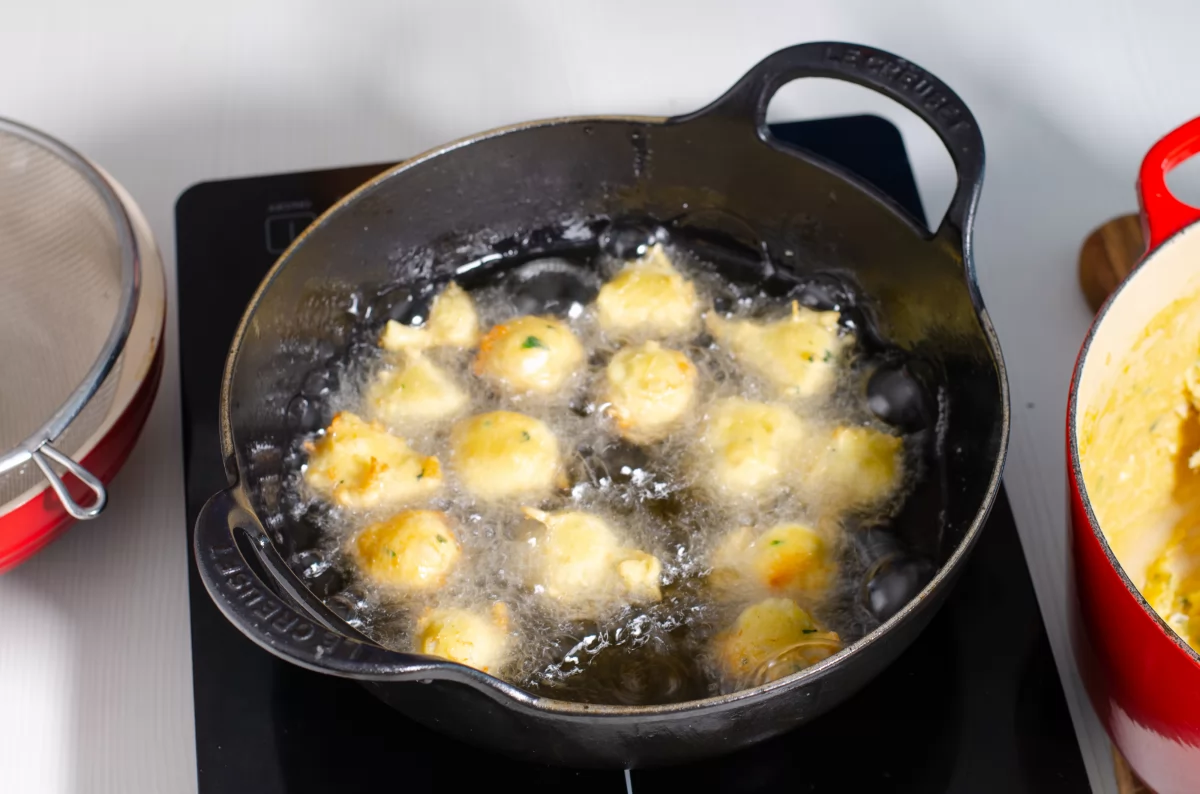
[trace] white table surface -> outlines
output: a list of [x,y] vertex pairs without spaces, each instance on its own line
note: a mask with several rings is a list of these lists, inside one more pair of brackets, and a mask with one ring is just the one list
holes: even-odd
[[[1006,480],[1094,788],[1115,792],[1106,741],[1082,695],[1065,646],[1063,422],[1069,371],[1089,318],[1075,281],[1075,252],[1091,226],[1135,206],[1133,184],[1139,159],[1155,138],[1200,111],[1200,49],[1195,46],[1200,4],[1103,0],[1022,0],[985,4],[953,0],[672,2],[238,2],[172,3],[5,0],[0,12],[0,112],[61,137],[100,163],[128,188],[153,224],[174,290],[173,200],[191,183],[216,178],[397,159],[467,133],[534,117],[611,112],[671,114],[695,109],[722,92],[756,61],[778,47],[807,40],[844,39],[887,48],[932,70],[961,94],[980,120],[987,144],[988,168],[976,239],[981,286],[1007,355],[1015,422]],[[0,582],[0,788],[24,792],[186,792],[196,789],[183,507],[177,347],[172,307],[164,383],[142,441],[111,489],[111,507]],[[784,90],[773,115],[799,118],[864,111],[889,116],[902,127],[931,216],[946,206],[952,183],[949,157],[917,119],[863,90],[816,81]],[[1176,181],[1200,187],[1190,171]]]

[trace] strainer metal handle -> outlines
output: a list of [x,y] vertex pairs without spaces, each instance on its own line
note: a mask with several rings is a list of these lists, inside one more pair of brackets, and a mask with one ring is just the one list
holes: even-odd
[[[103,482],[74,460],[53,447],[47,442],[31,453],[31,458],[39,468],[69,515],[78,520],[94,518],[102,512],[107,502],[107,493]],[[82,506],[73,498],[61,477],[54,471],[47,458],[62,466],[84,484],[94,494],[95,499],[90,506]]]

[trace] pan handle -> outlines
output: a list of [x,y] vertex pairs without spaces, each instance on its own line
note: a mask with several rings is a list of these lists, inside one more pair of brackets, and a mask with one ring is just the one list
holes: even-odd
[[213,600],[231,623],[262,648],[289,662],[314,671],[362,680],[396,681],[418,679],[463,678],[455,669],[461,666],[428,657],[391,651],[370,643],[347,637],[296,611],[261,580],[237,543],[235,532],[243,532],[260,557],[259,565],[271,565],[261,554],[271,543],[253,512],[245,507],[240,489],[234,487],[217,493],[202,508],[195,527],[194,552],[201,579]]
[[1147,255],[1152,252],[1177,233],[1200,220],[1200,209],[1181,202],[1170,192],[1165,181],[1166,174],[1186,160],[1200,152],[1200,117],[1187,122],[1160,139],[1149,151],[1141,164],[1138,181],[1138,194]]
[[885,51],[854,44],[835,42],[815,42],[797,45],[775,52],[756,65],[733,87],[709,106],[678,121],[710,117],[751,124],[760,140],[768,140],[770,135],[766,122],[767,108],[774,94],[784,85],[798,78],[815,77],[840,79],[867,87],[894,100],[915,113],[936,132],[949,151],[957,171],[957,184],[953,198],[936,234],[960,250],[964,242],[963,231],[970,228],[977,205],[982,182],[985,162],[983,140],[974,117],[959,97],[939,79],[915,64]]

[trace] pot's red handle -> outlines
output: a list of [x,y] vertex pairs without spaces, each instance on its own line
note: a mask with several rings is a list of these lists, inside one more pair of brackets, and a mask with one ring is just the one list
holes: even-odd
[[1143,160],[1139,173],[1138,190],[1142,223],[1146,241],[1146,255],[1153,251],[1178,232],[1200,220],[1200,209],[1181,202],[1172,195],[1165,182],[1166,174],[1184,161],[1200,152],[1200,116],[1184,124],[1166,135],[1151,148]]

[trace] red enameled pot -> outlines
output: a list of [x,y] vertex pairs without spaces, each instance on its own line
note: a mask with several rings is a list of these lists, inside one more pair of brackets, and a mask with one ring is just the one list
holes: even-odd
[[1176,200],[1166,188],[1165,173],[1200,151],[1200,121],[1198,117],[1167,135],[1150,149],[1140,168],[1138,190],[1147,249],[1139,265],[1102,306],[1086,338],[1076,364],[1068,404],[1067,439],[1071,529],[1070,594],[1072,640],[1075,656],[1093,705],[1114,742],[1137,774],[1159,794],[1200,792],[1200,657],[1151,609],[1117,559],[1096,518],[1082,477],[1079,456],[1080,419],[1103,404],[1125,355],[1153,317],[1178,297],[1200,292],[1200,210]]

